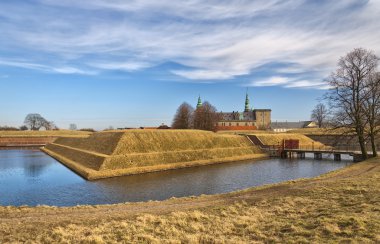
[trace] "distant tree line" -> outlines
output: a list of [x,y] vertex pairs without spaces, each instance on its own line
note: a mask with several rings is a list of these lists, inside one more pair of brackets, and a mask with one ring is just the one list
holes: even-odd
[[319,103],[312,112],[311,118],[316,121],[320,128],[327,125],[335,129],[342,128],[345,133],[354,133],[359,143],[361,152],[365,160],[368,156],[367,151],[366,142],[370,141],[373,156],[377,156],[376,137],[380,131],[380,73],[378,70],[379,57],[372,51],[361,48],[357,48],[340,58],[336,71],[331,74],[327,80],[330,88],[322,98],[327,105]]
[[[42,129],[47,130],[60,130],[55,124],[53,121],[49,121],[39,114],[37,113],[30,113],[25,117],[24,121],[24,125],[20,126],[21,127],[7,126],[0,126],[0,131],[25,131],[27,130],[38,131]],[[69,130],[74,130],[90,132],[95,132],[97,131],[92,128],[86,128],[78,129],[76,124],[70,124],[69,126]],[[109,126],[108,130],[113,130],[113,126]]]
[[39,114],[35,113],[31,113],[26,116],[24,120],[24,125],[20,126],[21,127],[7,126],[0,126],[0,131],[21,131],[32,130],[37,131],[41,129],[42,128],[46,130],[58,130],[58,128],[54,123],[54,122],[46,120],[46,119]]
[[172,125],[172,129],[195,129],[204,130],[215,131],[217,123],[219,119],[219,115],[216,109],[213,105],[206,101],[200,106],[195,109],[189,104],[185,102],[181,104],[178,108],[173,120]]
[[16,127],[10,126],[0,126],[0,131],[15,131],[26,130],[29,129],[25,126]]

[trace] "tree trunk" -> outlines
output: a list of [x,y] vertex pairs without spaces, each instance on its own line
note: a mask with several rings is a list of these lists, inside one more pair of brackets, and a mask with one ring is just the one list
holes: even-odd
[[375,139],[375,137],[373,133],[371,133],[371,137],[370,135],[372,149],[373,157],[377,157],[377,149]]
[[368,158],[365,142],[363,134],[361,133],[359,134],[358,132],[358,138],[361,150],[362,155],[362,159],[365,160]]

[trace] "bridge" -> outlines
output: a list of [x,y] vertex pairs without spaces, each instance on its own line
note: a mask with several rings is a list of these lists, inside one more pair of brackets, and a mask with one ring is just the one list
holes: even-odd
[[337,148],[329,147],[320,147],[316,148],[283,148],[280,154],[281,158],[294,158],[292,157],[301,158],[305,158],[305,154],[308,153],[314,154],[314,159],[319,160],[323,159],[323,154],[332,155],[334,155],[334,160],[336,161],[340,161],[342,157],[340,156],[343,155],[347,155],[352,156],[355,162],[363,160],[362,159],[362,155],[360,151],[353,150],[353,149],[349,150],[335,149]]
[[[348,155],[353,157],[353,162],[358,162],[362,160],[362,155],[357,145],[340,145],[336,147],[328,146],[316,146],[312,145],[307,147],[299,145],[299,140],[284,140],[281,144],[277,145],[264,145],[259,138],[253,135],[248,135],[247,138],[254,144],[258,146],[269,153],[271,157],[292,158],[297,158],[304,159],[307,153],[314,154],[314,159],[318,160],[322,160],[324,154],[330,155],[334,155],[334,160],[339,162],[342,158],[342,155]],[[371,157],[371,153],[367,156]]]

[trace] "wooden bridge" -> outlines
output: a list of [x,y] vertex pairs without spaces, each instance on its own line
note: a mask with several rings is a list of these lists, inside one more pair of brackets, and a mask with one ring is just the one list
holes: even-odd
[[[324,154],[330,155],[334,155],[334,160],[339,162],[342,158],[342,155],[348,155],[353,157],[353,161],[357,162],[362,160],[362,156],[361,152],[356,145],[341,145],[337,147],[325,146],[316,146],[312,145],[307,147],[299,145],[299,140],[284,140],[281,144],[277,145],[264,145],[256,136],[248,135],[248,139],[254,144],[260,147],[274,157],[289,158],[297,158],[304,159],[307,153],[313,154],[315,160],[322,160]],[[370,157],[372,155],[367,155]]]
[[297,148],[299,149],[291,148],[285,148],[281,150],[280,156],[283,158],[294,158],[292,157],[301,158],[305,158],[305,154],[308,153],[314,154],[314,159],[319,160],[323,159],[323,154],[332,155],[334,155],[334,160],[336,161],[340,161],[342,157],[342,155],[347,155],[352,156],[354,161],[361,161],[362,157],[362,155],[360,151],[350,150],[345,150],[328,147],[325,147],[321,148]]

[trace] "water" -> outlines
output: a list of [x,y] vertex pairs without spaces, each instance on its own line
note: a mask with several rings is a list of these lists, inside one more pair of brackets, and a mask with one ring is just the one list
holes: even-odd
[[69,206],[81,204],[109,204],[116,203],[167,199],[171,197],[178,197],[198,195],[223,193],[256,186],[300,178],[312,177],[350,165],[350,161],[335,162],[331,160],[316,161],[309,159],[297,160],[270,159],[257,162],[239,162],[213,165],[145,174],[112,178],[94,181],[86,181],[52,158],[38,150],[0,150],[0,205],[27,205],[31,206],[40,205]]

